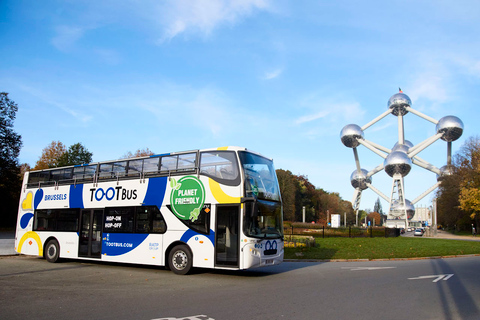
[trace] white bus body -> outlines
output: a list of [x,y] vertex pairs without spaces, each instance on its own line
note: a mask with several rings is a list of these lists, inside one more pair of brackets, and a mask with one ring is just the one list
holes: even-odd
[[238,146],[174,153],[29,172],[25,173],[20,200],[15,243],[15,250],[22,254],[44,256],[50,263],[62,258],[67,258],[166,266],[176,273],[185,274],[193,267],[228,269],[245,269],[278,264],[283,261],[283,228],[281,199],[275,171],[271,160]]

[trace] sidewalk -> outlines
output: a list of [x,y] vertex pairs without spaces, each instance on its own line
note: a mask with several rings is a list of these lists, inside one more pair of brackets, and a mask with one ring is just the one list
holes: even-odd
[[430,238],[445,239],[463,240],[476,241],[480,241],[480,236],[473,237],[475,236],[456,235],[445,231],[440,229],[438,230],[437,231],[437,235]]
[[0,256],[9,255],[14,255],[18,254],[15,250],[15,232],[13,231],[0,231]]

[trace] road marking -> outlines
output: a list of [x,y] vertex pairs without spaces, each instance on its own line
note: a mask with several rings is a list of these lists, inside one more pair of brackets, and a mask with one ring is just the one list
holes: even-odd
[[205,315],[197,315],[195,316],[191,316],[178,318],[174,317],[161,318],[151,319],[154,320],[216,320]]
[[445,281],[451,278],[454,274],[443,274],[439,275],[431,275],[421,276],[413,278],[407,278],[410,280],[426,279],[430,279],[435,278],[432,282],[437,282],[441,280],[443,280]]
[[374,270],[389,269],[393,269],[397,267],[342,267],[342,269],[350,269],[352,271],[369,270]]

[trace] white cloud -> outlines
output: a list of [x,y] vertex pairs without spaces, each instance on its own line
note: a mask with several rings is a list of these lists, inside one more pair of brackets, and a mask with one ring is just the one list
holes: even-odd
[[410,98],[414,101],[424,98],[437,103],[443,103],[449,100],[449,98],[445,76],[434,72],[426,72],[418,75],[412,84],[408,94]]
[[268,72],[265,73],[263,77],[264,80],[270,80],[274,79],[278,77],[283,73],[283,69],[281,68],[279,68],[272,71]]
[[64,26],[58,26],[56,29],[56,34],[51,41],[56,48],[61,51],[68,51],[72,49],[74,45],[85,33],[85,29],[80,27]]
[[318,119],[323,118],[329,114],[331,112],[327,111],[321,111],[319,112],[314,114],[303,116],[295,120],[295,124],[300,124],[313,121]]
[[242,18],[250,15],[256,10],[269,10],[269,0],[166,0],[158,8],[157,14],[160,16],[155,18],[160,21],[163,29],[163,35],[160,39],[160,42],[169,40],[187,31],[196,31],[208,36],[217,26],[224,24],[233,24]]

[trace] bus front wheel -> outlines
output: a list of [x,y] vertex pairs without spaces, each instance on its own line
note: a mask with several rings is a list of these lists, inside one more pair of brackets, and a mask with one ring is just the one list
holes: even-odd
[[58,261],[59,257],[59,245],[57,241],[55,240],[50,240],[47,244],[45,248],[45,254],[44,252],[45,259],[49,262],[54,263]]
[[177,245],[170,251],[169,256],[169,264],[170,268],[174,273],[182,275],[189,273],[192,267],[192,255],[190,249],[185,245]]

